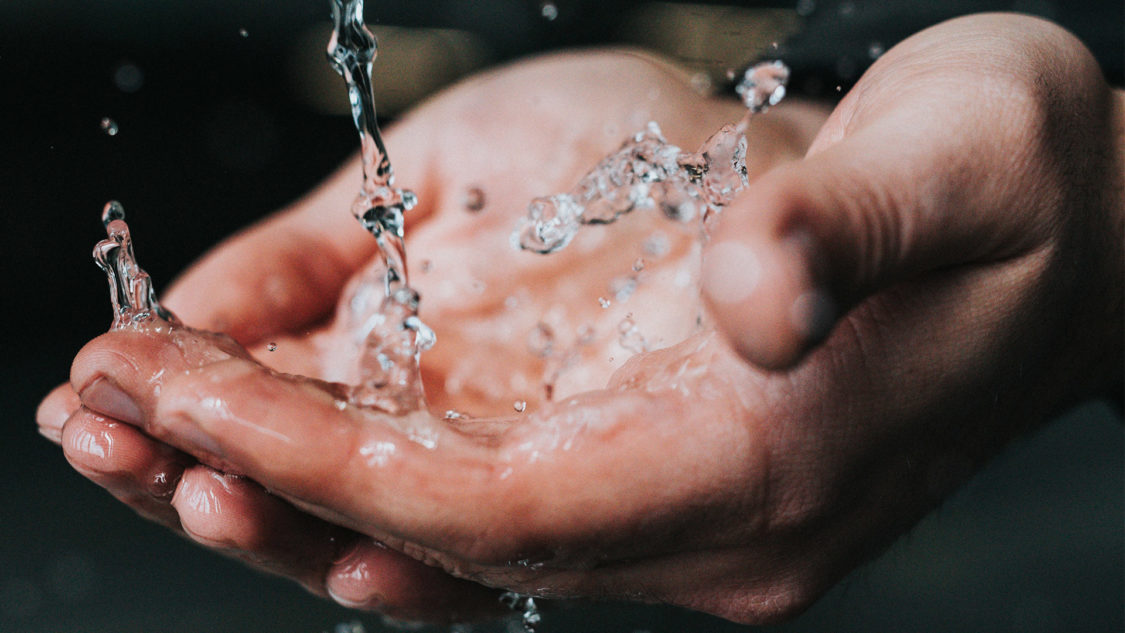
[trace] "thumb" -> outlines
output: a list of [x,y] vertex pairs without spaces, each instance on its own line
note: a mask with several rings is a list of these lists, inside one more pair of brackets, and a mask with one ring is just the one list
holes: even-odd
[[970,140],[956,140],[943,123],[932,119],[923,122],[899,116],[882,119],[800,161],[788,163],[762,176],[725,209],[705,254],[702,291],[718,327],[745,359],[772,370],[788,367],[829,334],[838,319],[863,298],[897,282],[926,271],[988,257],[1007,255],[1021,238],[1011,227],[1020,225],[1017,210],[1000,213],[975,199],[973,180],[989,173],[986,152]]

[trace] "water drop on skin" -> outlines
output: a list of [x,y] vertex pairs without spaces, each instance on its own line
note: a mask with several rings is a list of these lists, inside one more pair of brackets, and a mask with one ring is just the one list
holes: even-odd
[[517,412],[521,412],[521,413],[525,411],[527,405],[526,401],[519,400],[513,403],[513,409]]
[[597,301],[599,305],[602,309],[607,309],[611,306],[611,302],[607,299],[603,297],[598,297]]
[[276,342],[271,342],[267,344],[267,349],[269,352],[273,352],[277,350],[278,346]]
[[470,187],[465,193],[463,204],[464,208],[468,211],[474,213],[478,212],[484,209],[486,200],[484,191],[479,187]]
[[692,89],[696,91],[699,94],[706,96],[711,94],[712,90],[712,81],[709,75],[704,72],[699,72],[692,75],[690,82]]
[[115,120],[108,117],[103,117],[100,122],[100,127],[103,132],[104,133],[109,136],[116,136],[119,131],[119,127]]
[[528,351],[535,356],[542,358],[547,358],[553,354],[555,341],[555,335],[553,329],[547,324],[543,322],[539,322],[529,333],[527,343]]

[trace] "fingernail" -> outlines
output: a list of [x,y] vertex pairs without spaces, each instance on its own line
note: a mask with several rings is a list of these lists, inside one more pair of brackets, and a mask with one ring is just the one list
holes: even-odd
[[83,404],[89,409],[122,422],[134,425],[140,425],[143,420],[142,412],[135,402],[122,390],[108,379],[103,377],[98,377],[79,394]]
[[716,244],[708,251],[704,272],[704,286],[713,301],[726,304],[737,304],[749,298],[756,288],[761,278],[762,266],[754,252],[748,245],[735,241],[724,241]]
[[36,419],[39,433],[47,439],[58,444],[61,440],[62,427],[73,412],[66,407],[59,406],[57,398],[48,398],[41,403],[36,412]]
[[60,428],[44,426],[39,426],[38,429],[39,434],[53,443],[57,444],[61,443],[61,426]]

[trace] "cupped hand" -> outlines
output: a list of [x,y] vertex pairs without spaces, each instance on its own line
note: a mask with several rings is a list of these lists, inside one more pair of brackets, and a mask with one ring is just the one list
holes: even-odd
[[[642,102],[681,146],[697,142],[731,113],[686,91],[649,66],[544,62],[482,79],[426,106],[400,126],[390,148],[425,137],[423,156],[399,171],[435,202],[413,230],[412,257],[431,258],[430,273],[417,274],[425,317],[444,339],[424,360],[431,401],[474,416],[447,420],[431,412],[396,417],[348,406],[330,384],[275,373],[243,354],[218,351],[203,365],[185,355],[186,346],[140,332],[113,332],[92,342],[76,359],[71,379],[83,405],[63,426],[64,448],[81,469],[99,427],[127,422],[184,453],[164,448],[129,426],[104,430],[134,437],[160,459],[198,459],[222,470],[258,504],[284,509],[287,529],[261,531],[293,539],[325,529],[377,538],[407,584],[423,571],[395,552],[475,582],[539,595],[612,597],[673,603],[748,622],[790,616],[920,518],[1012,436],[1120,377],[1121,106],[1080,44],[1050,24],[1015,16],[979,16],[936,26],[889,51],[835,110],[805,160],[783,165],[757,180],[723,215],[708,247],[702,276],[705,310],[694,293],[694,237],[661,219],[636,213],[609,229],[591,229],[561,254],[543,259],[486,246],[508,231],[528,195],[563,189],[615,142],[590,142],[607,119],[633,129],[629,116]],[[379,561],[363,560],[352,584],[334,593],[362,606],[394,607]],[[643,266],[634,295],[622,300],[605,286],[638,257],[636,246],[659,236],[668,247]],[[640,87],[615,110],[602,94],[577,90],[627,70]],[[246,501],[210,541],[268,526],[267,512]],[[250,299],[230,298],[245,341],[275,326]],[[295,353],[276,359],[281,369],[328,378],[339,361]],[[290,327],[323,315],[349,275],[308,272],[331,289],[316,310],[290,310]],[[652,351],[632,355],[612,331],[629,313]],[[353,271],[371,250],[350,237],[328,257]],[[525,346],[544,318],[555,335],[556,353],[545,358]],[[478,217],[459,208],[462,189],[478,184],[492,201]],[[519,121],[545,104],[553,113],[529,128],[558,144],[532,145]],[[64,393],[46,401],[40,420],[59,420],[78,403]],[[278,344],[278,352],[340,338],[329,329]],[[135,492],[153,460],[117,463]],[[279,562],[298,548],[248,542],[250,551]],[[183,478],[172,505],[189,534],[190,512]],[[472,585],[409,584],[449,599]],[[499,97],[507,80],[510,94],[538,93],[541,102],[514,104]],[[552,401],[539,392],[542,376],[559,370]],[[211,260],[232,257],[254,239],[253,232]],[[525,413],[499,415],[513,398],[530,402]],[[781,141],[801,137],[795,125],[771,130]],[[334,582],[329,561],[307,576]],[[358,586],[379,599],[346,598]]]
[[[639,211],[610,230],[589,228],[568,250],[549,258],[511,250],[508,239],[531,197],[569,189],[586,169],[651,120],[661,121],[670,141],[690,149],[742,112],[733,101],[703,98],[688,87],[687,77],[659,60],[627,52],[578,54],[536,60],[476,78],[441,95],[392,128],[387,139],[401,184],[416,189],[422,204],[407,215],[413,284],[423,292],[422,316],[439,334],[439,344],[422,359],[432,414],[373,419],[393,435],[359,452],[378,465],[388,449],[406,454],[435,442],[437,447],[415,455],[445,476],[466,477],[493,458],[505,430],[539,412],[549,387],[555,400],[594,387],[602,388],[639,342],[619,346],[619,323],[632,313],[647,347],[667,346],[696,331],[699,312],[697,231]],[[140,512],[199,542],[300,582],[347,605],[414,619],[465,618],[497,607],[496,593],[447,575],[407,537],[306,501],[249,476],[246,467],[173,437],[158,425],[174,392],[231,360],[263,370],[263,380],[333,395],[331,416],[315,423],[323,431],[362,411],[340,410],[333,386],[272,374],[256,363],[297,376],[348,380],[355,368],[349,333],[332,316],[338,302],[346,307],[357,283],[369,282],[374,242],[346,212],[359,185],[359,165],[353,162],[293,207],[229,240],[199,262],[167,294],[164,301],[186,324],[229,333],[239,343],[183,329],[170,336],[148,330],[112,332],[87,346],[75,368],[124,361],[59,388],[45,400],[38,415],[42,434],[60,443],[75,468]],[[801,155],[825,114],[817,107],[791,106],[753,124],[752,174]],[[474,457],[483,461],[462,471],[440,455],[456,447],[446,434],[480,447]],[[233,400],[258,399],[249,383]],[[623,279],[636,286],[632,294],[612,286]],[[446,421],[446,408],[465,414]]]

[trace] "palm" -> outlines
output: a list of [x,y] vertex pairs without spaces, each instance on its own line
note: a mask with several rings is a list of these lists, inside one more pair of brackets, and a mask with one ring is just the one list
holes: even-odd
[[[412,284],[423,294],[422,317],[439,335],[439,344],[422,358],[428,401],[435,412],[455,409],[475,416],[511,414],[516,400],[534,408],[539,401],[604,387],[613,371],[637,350],[669,347],[696,332],[704,311],[698,294],[699,226],[670,222],[654,211],[637,211],[610,227],[587,227],[570,247],[547,257],[514,250],[508,241],[532,197],[569,190],[586,170],[650,120],[660,122],[669,141],[692,149],[723,124],[742,116],[737,103],[703,98],[667,68],[626,55],[596,65],[580,60],[536,64],[472,81],[421,109],[389,133],[388,140],[401,185],[418,187],[423,203],[411,213],[407,236]],[[289,340],[275,338],[276,352],[257,349],[260,360],[295,373],[344,380],[352,379],[353,349],[323,341],[346,338],[341,323]],[[751,160],[754,172],[801,150],[772,143]],[[589,92],[608,78],[630,77],[630,83],[608,96]],[[466,199],[474,188],[483,193],[483,208],[475,212],[466,209]],[[371,283],[370,273],[360,269],[353,283]],[[621,336],[628,319],[637,327]],[[350,291],[345,288],[340,301],[348,303]],[[635,292],[622,288],[636,282]]]

